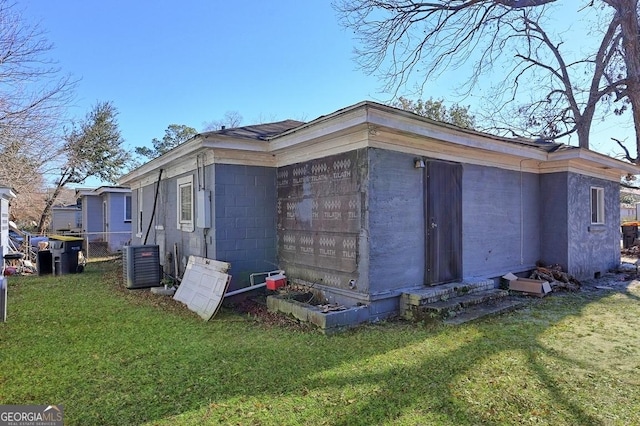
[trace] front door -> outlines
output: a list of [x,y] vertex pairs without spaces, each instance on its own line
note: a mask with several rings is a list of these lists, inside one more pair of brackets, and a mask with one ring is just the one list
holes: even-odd
[[462,168],[461,164],[438,161],[428,161],[425,170],[425,193],[424,197],[426,218],[426,255],[425,282],[429,285],[434,285],[462,279]]

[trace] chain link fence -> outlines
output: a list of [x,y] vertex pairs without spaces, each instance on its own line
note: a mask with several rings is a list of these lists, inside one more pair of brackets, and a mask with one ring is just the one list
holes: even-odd
[[120,254],[124,246],[129,244],[131,240],[131,232],[86,232],[84,233],[74,233],[54,234],[81,238],[83,239],[82,248],[84,256],[88,259],[92,259],[105,257],[109,257]]

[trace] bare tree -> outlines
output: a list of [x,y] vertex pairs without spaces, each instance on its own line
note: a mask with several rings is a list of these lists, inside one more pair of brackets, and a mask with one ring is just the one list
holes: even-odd
[[616,22],[620,27],[619,46],[616,46],[623,63],[615,63],[610,66],[612,74],[619,72],[622,78],[617,87],[616,100],[623,102],[623,106],[615,112],[621,114],[626,108],[626,103],[631,105],[636,138],[636,157],[631,156],[628,149],[618,140],[612,137],[625,152],[626,159],[637,164],[639,159],[640,147],[640,43],[639,4],[638,0],[601,0],[616,11],[611,22]]
[[[471,92],[488,72],[498,69],[505,78],[491,97],[499,101],[493,104],[491,114],[508,112],[512,118],[514,110],[525,118],[521,130],[524,135],[556,139],[576,133],[580,147],[589,148],[589,135],[598,103],[628,101],[632,106],[637,131],[640,135],[640,114],[636,115],[636,96],[640,97],[640,90],[631,91],[639,76],[637,10],[638,0],[592,0],[582,6],[576,5],[576,14],[585,14],[604,23],[599,40],[588,52],[572,52],[565,48],[561,31],[550,31],[546,19],[556,12],[553,5],[557,0],[434,0],[427,2],[407,0],[336,0],[335,7],[344,25],[354,31],[360,46],[356,51],[357,59],[364,70],[370,73],[378,72],[385,83],[384,90],[396,93],[417,75],[421,76],[423,84],[445,72],[466,64],[471,65],[469,77],[460,87],[464,94]],[[512,130],[513,119],[504,126],[494,126],[497,131]],[[523,102],[523,95],[530,95],[530,100]],[[620,114],[625,108],[619,107],[614,110]]]
[[42,30],[36,25],[30,25],[23,19],[14,2],[0,0],[0,150],[2,161],[0,161],[0,183],[15,188],[19,193],[20,200],[16,200],[12,208],[14,215],[24,211],[26,217],[31,217],[33,206],[43,207],[42,191],[44,182],[43,175],[47,162],[52,161],[60,150],[58,134],[68,106],[71,100],[75,82],[68,76],[61,75],[61,71],[48,56],[53,47],[47,40]]
[[237,111],[227,111],[222,119],[215,120],[208,122],[204,124],[204,131],[212,131],[219,130],[223,128],[233,128],[238,127],[242,124],[243,119],[242,115]]

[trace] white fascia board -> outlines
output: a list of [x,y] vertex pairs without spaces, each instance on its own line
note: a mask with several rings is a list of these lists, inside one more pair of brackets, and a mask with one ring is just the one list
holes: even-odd
[[370,108],[368,121],[372,124],[391,129],[397,132],[407,133],[431,139],[440,142],[450,143],[459,146],[515,156],[528,159],[543,161],[548,157],[546,151],[533,147],[522,145],[506,140],[472,131],[466,131],[440,124],[432,123],[430,119],[420,120],[413,116],[408,117],[374,108]]
[[324,140],[334,137],[336,133],[348,131],[351,128],[361,125],[366,125],[367,121],[367,117],[366,108],[362,104],[358,104],[358,106],[337,112],[320,118],[299,127],[286,132],[270,141],[269,146],[270,152],[277,154],[289,148],[303,144],[314,143],[319,140]]
[[549,153],[548,157],[549,161],[557,161],[570,160],[577,165],[586,162],[603,170],[617,170],[620,175],[633,174],[640,174],[640,167],[636,165],[613,158],[606,155],[582,148],[578,148],[568,151],[564,151]]
[[576,160],[561,160],[559,161],[551,161],[540,164],[539,173],[544,174],[563,172],[573,173],[610,181],[619,182],[621,177],[623,176],[618,169],[604,169],[588,162]]
[[131,193],[131,189],[127,187],[118,187],[102,186],[94,190],[95,195],[101,195],[105,193]]

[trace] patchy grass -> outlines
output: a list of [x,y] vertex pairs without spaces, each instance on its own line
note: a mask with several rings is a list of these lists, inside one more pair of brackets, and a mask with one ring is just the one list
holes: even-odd
[[64,404],[66,425],[201,425],[205,424],[306,425],[439,424],[464,425],[489,424],[619,425],[640,424],[640,288],[634,281],[625,292],[587,292],[547,297],[520,311],[468,325],[453,327],[388,322],[329,337],[308,329],[262,322],[254,316],[222,310],[214,320],[205,322],[172,300],[121,288],[119,262],[90,263],[83,274],[58,277],[10,277],[8,322],[0,325],[0,404]]

